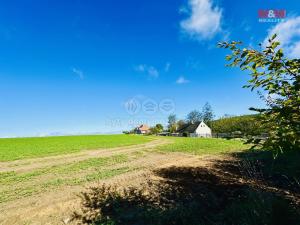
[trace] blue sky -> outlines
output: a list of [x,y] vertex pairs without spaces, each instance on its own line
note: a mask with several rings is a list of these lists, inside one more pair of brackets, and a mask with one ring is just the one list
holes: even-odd
[[[216,48],[216,42],[223,40],[242,40],[247,45],[257,47],[258,42],[263,42],[270,33],[276,31],[290,56],[300,56],[300,22],[299,15],[300,5],[291,0],[240,1],[226,0],[154,0],[150,1],[130,0],[73,1],[43,0],[6,1],[2,0],[0,4],[0,136],[31,136],[64,133],[115,132],[127,129],[141,122],[152,124],[157,122],[166,123],[167,112],[160,110],[159,105],[163,100],[171,101],[174,113],[180,118],[184,118],[189,111],[202,108],[206,101],[211,104],[217,117],[227,114],[241,115],[249,113],[248,107],[264,105],[257,95],[242,87],[248,78],[247,73],[224,67],[225,62],[224,57],[228,52]],[[287,13],[286,21],[279,23],[259,23],[257,13],[258,9],[285,9]],[[158,106],[154,113],[144,113],[143,104],[149,100]],[[136,113],[128,112],[127,103],[135,100]]]

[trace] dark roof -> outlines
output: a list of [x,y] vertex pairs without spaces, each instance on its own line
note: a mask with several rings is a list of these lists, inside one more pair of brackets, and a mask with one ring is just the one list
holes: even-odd
[[178,128],[177,132],[180,133],[188,132],[189,133],[194,133],[197,128],[201,122],[196,122],[192,124],[186,124],[179,128]]

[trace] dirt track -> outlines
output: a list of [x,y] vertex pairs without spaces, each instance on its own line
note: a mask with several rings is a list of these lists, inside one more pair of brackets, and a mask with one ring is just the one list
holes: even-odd
[[[121,163],[112,167],[128,167],[134,169],[124,174],[115,176],[109,179],[101,180],[101,182],[111,183],[115,183],[123,186],[142,183],[147,178],[151,176],[151,169],[173,166],[203,166],[208,167],[214,158],[211,156],[196,157],[179,153],[160,153],[156,151],[152,151],[156,146],[167,144],[168,140],[155,140],[149,143],[135,146],[99,150],[85,151],[79,153],[41,158],[36,159],[20,160],[12,162],[0,163],[1,171],[9,171],[26,172],[55,165],[62,165],[66,163],[75,162],[95,157],[95,158],[104,157],[120,154],[120,153],[128,155],[143,151],[147,153],[142,156],[135,158],[129,162]],[[22,198],[0,204],[0,224],[67,224],[70,217],[70,213],[78,206],[79,201],[77,194],[86,188],[93,185],[97,185],[97,181],[83,185],[73,186],[64,185],[55,190],[50,190],[40,194]],[[47,174],[45,177],[35,181],[37,186],[44,179],[48,179]]]
[[161,145],[169,143],[169,142],[165,140],[159,139],[160,140],[155,140],[145,144],[137,145],[133,146],[121,147],[106,149],[88,150],[77,153],[54,156],[38,158],[31,159],[17,160],[9,162],[0,162],[0,172],[7,172],[11,171],[20,172],[28,171],[44,167],[47,167],[57,165],[61,165],[72,162],[80,161],[91,158],[98,157],[105,157],[118,154],[125,153],[129,153],[135,151],[146,149],[150,149]]

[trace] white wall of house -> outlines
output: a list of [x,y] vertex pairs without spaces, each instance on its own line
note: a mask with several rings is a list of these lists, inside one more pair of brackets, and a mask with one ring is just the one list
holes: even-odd
[[212,133],[210,128],[202,121],[199,125],[195,131],[195,133],[191,133],[190,136],[193,137],[212,137]]

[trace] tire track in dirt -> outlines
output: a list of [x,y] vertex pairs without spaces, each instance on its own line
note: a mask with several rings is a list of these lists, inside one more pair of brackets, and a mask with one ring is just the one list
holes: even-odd
[[171,141],[163,139],[156,139],[156,140],[143,144],[123,147],[111,148],[107,149],[87,150],[82,151],[78,153],[60,155],[56,156],[43,157],[43,158],[30,159],[18,160],[10,162],[0,162],[0,172],[8,172],[12,171],[17,172],[25,172],[41,168],[54,166],[61,165],[69,163],[82,161],[87,159],[99,157],[108,157],[113,155],[129,153],[135,151],[147,149],[154,148],[158,146],[166,144],[171,143]]
[[171,166],[203,166],[207,167],[215,160],[211,157],[200,157],[188,155],[181,153],[158,153],[149,151],[146,155],[130,162],[122,163],[114,166],[115,168],[125,166],[127,166],[138,169],[102,181],[89,183],[83,186],[67,186],[63,187],[58,190],[45,193],[39,196],[33,196],[5,204],[0,207],[0,224],[64,224],[63,221],[67,221],[72,211],[78,207],[79,201],[78,197],[76,195],[81,191],[85,190],[86,187],[99,185],[99,183],[116,184],[121,186],[134,185],[139,185],[152,176],[151,170]]

